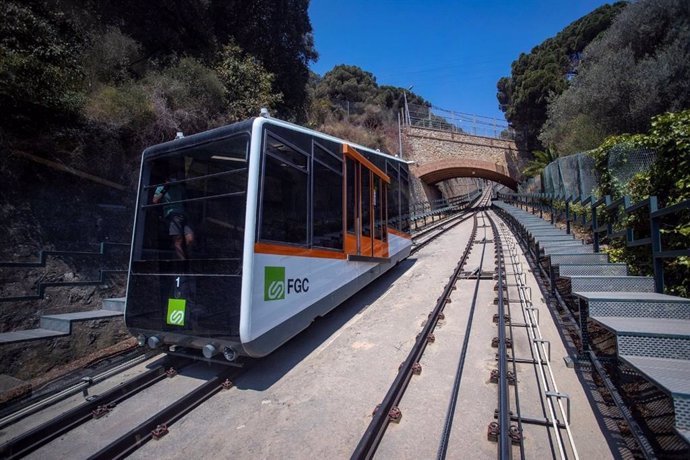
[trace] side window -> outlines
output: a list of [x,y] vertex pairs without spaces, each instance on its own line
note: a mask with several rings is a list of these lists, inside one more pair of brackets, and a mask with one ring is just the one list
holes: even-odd
[[399,199],[400,190],[398,174],[398,164],[388,161],[386,163],[386,173],[390,178],[391,182],[388,187],[387,194],[388,200],[388,227],[399,229],[400,227],[400,197]]
[[410,221],[409,198],[409,180],[406,167],[400,166],[400,202],[401,224],[400,228],[403,232],[410,233]]
[[346,157],[345,161],[346,161],[347,199],[347,210],[346,214],[347,216],[346,229],[348,233],[354,235],[356,230],[355,228],[356,224],[356,217],[355,213],[358,213],[359,208],[354,205],[357,201],[356,184],[356,166],[355,162],[352,158]]
[[265,137],[260,225],[260,240],[292,243],[302,245],[308,245],[308,184],[309,176],[307,155],[267,132]]
[[339,249],[343,249],[343,217],[342,213],[343,199],[342,160],[318,144],[313,143],[313,246],[317,247]]

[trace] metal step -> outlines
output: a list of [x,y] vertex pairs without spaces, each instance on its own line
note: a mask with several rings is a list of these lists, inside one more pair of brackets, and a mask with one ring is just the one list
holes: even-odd
[[561,274],[561,277],[571,280],[571,293],[584,292],[654,292],[655,288],[654,280],[652,277],[632,276],[574,276]]
[[0,333],[0,344],[4,344],[55,338],[70,335],[73,322],[86,321],[119,317],[123,317],[125,302],[125,298],[103,299],[103,309],[101,310],[50,315],[45,315],[40,318],[40,328]]
[[621,355],[621,359],[637,370],[647,378],[669,394],[673,400],[675,412],[675,428],[686,441],[690,441],[688,434],[690,434],[690,361],[684,360]]
[[690,320],[629,317],[606,317],[589,315],[591,319],[595,321],[616,335],[618,355],[685,360],[690,360]]
[[71,333],[72,322],[85,321],[101,319],[122,316],[122,312],[118,311],[102,310],[98,310],[94,311],[90,311],[52,315],[45,315],[41,317],[40,322],[41,328],[66,333]]
[[544,255],[563,254],[593,254],[593,247],[590,245],[584,245],[580,244],[575,246],[564,246],[558,247],[558,246],[543,248]]
[[532,234],[533,238],[540,243],[549,242],[553,242],[564,241],[571,242],[576,241],[581,243],[581,241],[576,239],[571,235],[564,234],[562,235],[536,235]]
[[584,263],[582,264],[591,263],[608,262],[609,258],[608,254],[600,253],[594,253],[590,254],[555,254],[550,256],[551,265],[569,264],[570,263],[575,264]]
[[124,296],[120,298],[116,298],[104,299],[102,303],[102,309],[105,310],[124,312],[125,308],[125,302],[126,298]]
[[571,240],[551,241],[543,241],[539,240],[535,241],[541,246],[539,247],[544,248],[573,247],[584,246],[583,241],[578,240],[569,239]]
[[575,296],[587,302],[590,316],[605,317],[629,317],[679,319],[690,320],[690,299],[656,293],[620,292],[575,292]]
[[627,276],[627,265],[624,263],[588,263],[584,264],[580,263],[562,263],[558,265],[558,270],[559,276]]
[[0,344],[5,344],[46,339],[70,335],[66,333],[53,330],[39,328],[37,329],[32,329],[0,333]]

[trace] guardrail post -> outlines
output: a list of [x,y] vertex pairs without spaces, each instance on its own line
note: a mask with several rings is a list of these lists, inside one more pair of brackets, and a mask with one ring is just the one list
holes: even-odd
[[570,222],[570,197],[566,197],[565,202],[565,209],[566,229],[566,233],[569,234],[571,233]]
[[657,293],[663,293],[664,289],[664,277],[663,258],[657,256],[662,251],[660,227],[658,218],[652,217],[652,214],[658,210],[658,201],[656,196],[650,196],[649,201],[650,225],[650,235],[651,239],[655,289]]
[[542,218],[543,218],[543,199],[542,194],[538,194],[539,204],[539,217]]
[[598,222],[596,201],[592,201],[591,205],[592,217],[592,225],[591,227],[593,239],[593,249],[595,253],[599,253],[599,243],[598,226]]
[[[613,232],[613,224],[609,221],[607,221],[606,232],[607,237],[611,236]],[[608,209],[608,207],[612,202],[612,198],[609,194],[604,197],[605,202],[604,204]],[[609,237],[609,241],[610,243],[610,239]]]
[[549,195],[550,213],[550,223],[553,225],[555,221],[554,214],[554,200],[553,195]]

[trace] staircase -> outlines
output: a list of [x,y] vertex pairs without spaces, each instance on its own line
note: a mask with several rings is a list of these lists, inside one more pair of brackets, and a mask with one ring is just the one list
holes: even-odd
[[40,328],[0,333],[0,345],[28,341],[44,339],[67,336],[71,334],[73,323],[101,319],[122,317],[124,312],[125,302],[125,298],[114,298],[112,299],[104,299],[101,310],[49,315],[43,315],[40,319]]
[[[658,455],[688,454],[690,444],[690,299],[656,293],[653,277],[628,276],[628,267],[624,264],[609,262],[607,254],[594,253],[593,246],[576,239],[538,217],[501,201],[496,201],[492,204],[528,244],[534,256],[545,266],[550,278],[552,289],[558,289],[580,326],[581,351],[584,355],[591,350],[603,356],[611,352],[617,363],[613,368],[619,388],[629,402],[637,405],[637,414],[645,414],[643,425],[651,435]],[[671,408],[665,413],[654,413],[649,402],[657,390],[671,402],[655,406]],[[671,434],[662,424],[664,419],[670,419],[672,426]]]

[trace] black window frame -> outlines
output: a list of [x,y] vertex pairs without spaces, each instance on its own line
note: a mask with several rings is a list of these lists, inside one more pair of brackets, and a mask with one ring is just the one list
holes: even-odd
[[[311,208],[311,199],[312,199],[310,187],[312,173],[311,152],[306,152],[294,143],[287,140],[281,135],[270,129],[274,126],[264,126],[262,135],[261,150],[261,156],[259,190],[259,199],[257,209],[257,220],[255,241],[288,245],[298,247],[304,247],[311,248],[312,223]],[[284,161],[291,167],[301,171],[301,166],[271,153],[267,149],[269,135],[273,138],[306,157],[306,164],[304,173],[307,175],[306,196],[306,244],[262,238],[264,207],[265,175],[266,171],[266,160],[269,156],[276,160]],[[293,132],[297,134],[305,135],[303,133]]]
[[[310,176],[310,222],[309,247],[338,252],[344,251],[345,237],[345,233],[342,216],[344,212],[342,203],[344,194],[344,182],[343,184],[345,158],[342,154],[339,156],[320,142],[318,137],[312,136],[312,150]],[[341,246],[338,248],[328,247],[314,244],[314,220],[315,210],[314,187],[316,178],[314,162],[326,168],[340,177],[341,198],[339,206],[340,222]],[[317,157],[316,152],[317,148],[321,149],[328,155],[340,163],[340,167],[337,169]]]

